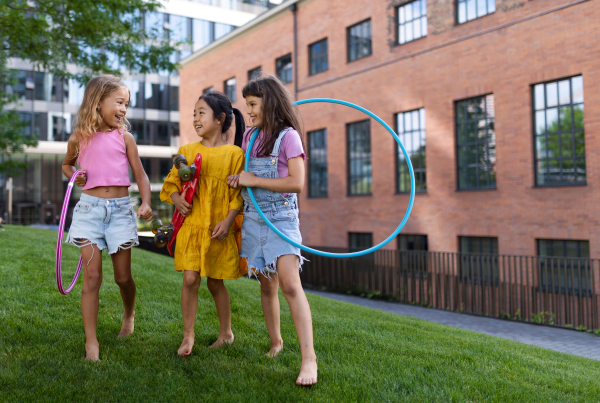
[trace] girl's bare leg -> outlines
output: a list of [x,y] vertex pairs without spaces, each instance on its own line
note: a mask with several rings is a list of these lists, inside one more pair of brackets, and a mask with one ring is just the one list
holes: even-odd
[[305,294],[301,285],[298,267],[299,267],[299,258],[294,255],[284,255],[279,258],[277,262],[277,268],[279,276],[279,283],[283,293],[289,305],[296,332],[300,343],[302,364],[296,383],[300,385],[311,385],[317,383],[317,362],[313,342],[313,333],[311,313],[309,305]]
[[132,334],[134,330],[134,321],[135,311],[134,313],[136,290],[136,286],[131,274],[131,249],[121,249],[118,251],[111,255],[114,271],[114,279],[116,283],[120,288],[120,292],[124,306],[124,310],[122,327],[118,337],[128,336]]
[[99,291],[102,281],[102,261],[101,252],[96,245],[91,244],[81,248],[81,253],[84,265],[84,271],[81,301],[81,308],[86,340],[85,348],[86,352],[86,359],[96,362],[99,358],[99,345],[96,334],[99,302]]
[[219,347],[224,344],[231,344],[234,340],[234,336],[231,327],[231,316],[230,297],[222,279],[217,279],[207,278],[207,286],[214,300],[220,325],[220,331],[218,339],[209,347],[214,348]]
[[266,356],[273,358],[283,349],[283,342],[280,329],[280,309],[278,295],[279,282],[277,274],[272,274],[269,279],[260,273],[261,303],[266,324],[270,339],[270,349]]
[[178,355],[182,356],[186,356],[190,355],[194,344],[194,339],[195,335],[194,330],[195,322],[198,306],[198,290],[201,282],[201,278],[199,272],[186,270],[183,277],[183,284],[181,298],[182,313],[184,325],[184,331],[183,340],[178,350]]

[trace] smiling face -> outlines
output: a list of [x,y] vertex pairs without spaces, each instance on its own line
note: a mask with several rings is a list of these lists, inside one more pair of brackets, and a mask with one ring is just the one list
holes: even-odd
[[130,94],[127,87],[119,87],[98,104],[97,108],[98,108],[103,121],[99,131],[104,131],[121,126],[123,124],[129,103],[130,99]]
[[201,99],[196,102],[194,112],[194,128],[198,136],[202,139],[205,137],[211,137],[216,134],[221,135],[222,122],[217,119],[215,119],[213,111],[209,106],[204,99]]
[[247,112],[250,117],[250,122],[252,126],[261,128],[263,120],[263,98],[258,97],[254,96],[248,96],[245,98],[247,107]]

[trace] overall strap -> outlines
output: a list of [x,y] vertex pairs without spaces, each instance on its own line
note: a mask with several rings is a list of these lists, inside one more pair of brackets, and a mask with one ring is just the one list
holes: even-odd
[[273,151],[270,155],[273,157],[278,157],[280,150],[281,143],[285,135],[291,128],[288,127],[281,131],[274,145]]

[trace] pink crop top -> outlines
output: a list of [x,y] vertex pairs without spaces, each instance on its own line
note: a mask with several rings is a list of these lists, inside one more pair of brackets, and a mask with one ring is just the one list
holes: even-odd
[[126,148],[123,136],[116,129],[108,133],[97,132],[87,145],[81,149],[78,161],[80,166],[86,171],[87,180],[85,185],[82,190],[90,189],[101,186],[130,186],[129,173],[129,162],[127,157]]

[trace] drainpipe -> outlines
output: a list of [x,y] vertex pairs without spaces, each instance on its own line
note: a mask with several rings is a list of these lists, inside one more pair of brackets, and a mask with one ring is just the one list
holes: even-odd
[[293,52],[293,59],[294,81],[294,91],[295,99],[298,100],[298,70],[297,68],[298,64],[297,59],[298,61],[297,32],[297,7],[296,3],[289,5],[290,10],[293,14],[294,47]]

